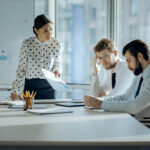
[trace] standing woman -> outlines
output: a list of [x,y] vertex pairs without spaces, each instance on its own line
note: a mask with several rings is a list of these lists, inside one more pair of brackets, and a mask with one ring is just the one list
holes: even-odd
[[43,68],[52,72],[57,76],[60,77],[62,70],[61,61],[61,57],[60,42],[55,38],[51,36],[52,32],[52,28],[51,26],[52,22],[44,15],[40,15],[35,18],[34,22],[33,31],[35,34],[34,38],[33,36],[23,41],[20,54],[18,68],[17,67],[16,77],[15,81],[13,83],[11,97],[12,100],[15,100],[16,98],[20,98],[21,92],[22,91],[28,91],[33,92],[31,91],[37,92],[35,99],[54,99],[55,97],[55,91],[47,81],[42,71],[42,67]]

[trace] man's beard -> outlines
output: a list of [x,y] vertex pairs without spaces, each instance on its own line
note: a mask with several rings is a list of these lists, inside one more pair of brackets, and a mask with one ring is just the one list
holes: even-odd
[[143,70],[141,63],[140,63],[138,59],[136,62],[137,63],[137,67],[134,72],[134,73],[137,77]]

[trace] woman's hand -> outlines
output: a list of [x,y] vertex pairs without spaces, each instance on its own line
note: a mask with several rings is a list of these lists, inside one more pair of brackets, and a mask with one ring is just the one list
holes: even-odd
[[16,99],[21,99],[20,95],[14,94],[16,93],[11,93],[11,94],[10,98],[14,101]]
[[61,77],[61,74],[57,71],[54,72],[55,76],[56,77]]

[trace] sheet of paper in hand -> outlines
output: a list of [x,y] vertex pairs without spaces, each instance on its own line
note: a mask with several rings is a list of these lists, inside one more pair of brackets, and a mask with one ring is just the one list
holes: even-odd
[[51,73],[51,72],[47,70],[42,68],[42,72],[43,72],[46,78],[49,83],[53,88],[54,89],[58,91],[62,91],[71,92],[72,90],[73,89],[69,87],[61,78],[57,77],[55,77],[54,73]]

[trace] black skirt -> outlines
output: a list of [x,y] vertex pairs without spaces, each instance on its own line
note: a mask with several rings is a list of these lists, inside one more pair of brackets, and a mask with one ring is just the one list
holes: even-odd
[[54,90],[47,81],[46,79],[42,79],[37,78],[33,79],[25,79],[24,93],[26,91],[30,91],[31,94],[33,90],[35,92],[36,92],[35,100],[36,99],[55,99],[55,92]]

